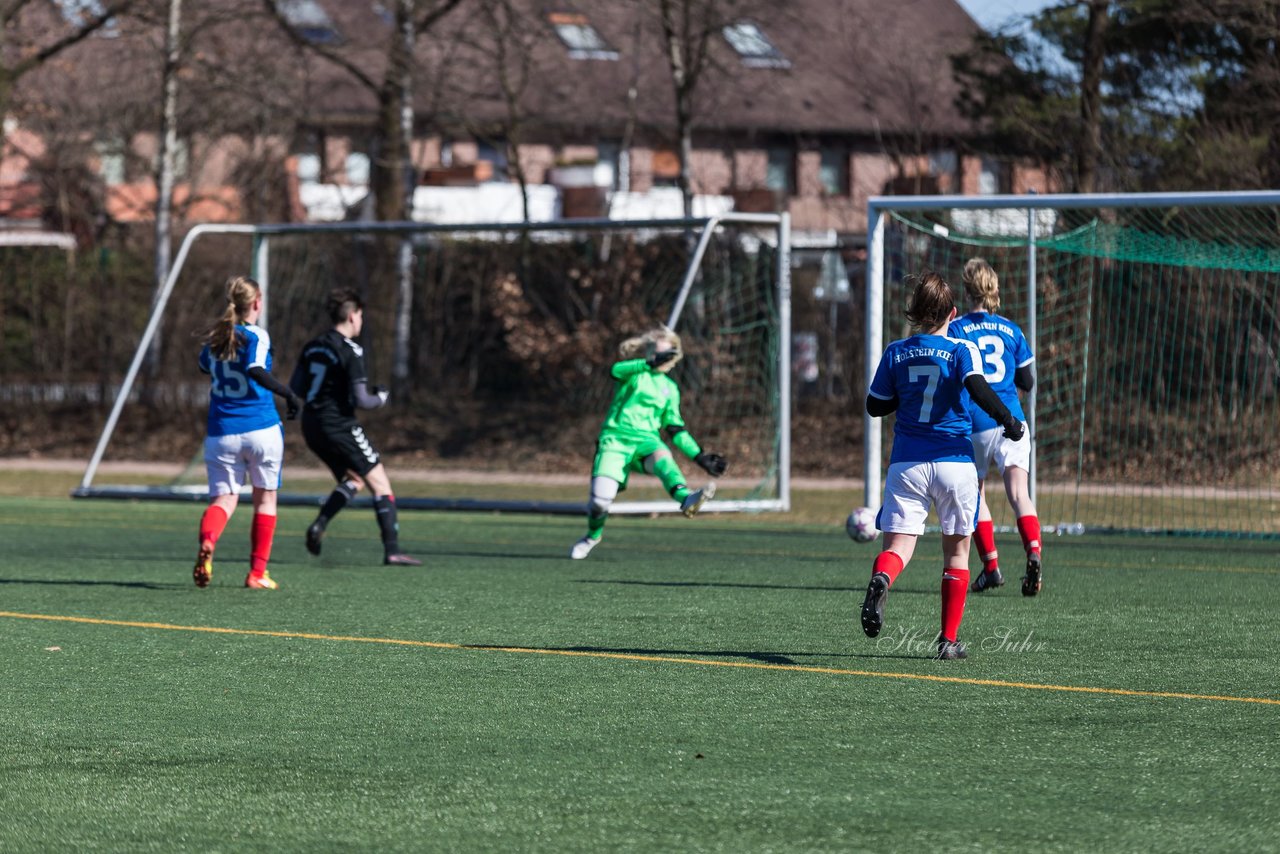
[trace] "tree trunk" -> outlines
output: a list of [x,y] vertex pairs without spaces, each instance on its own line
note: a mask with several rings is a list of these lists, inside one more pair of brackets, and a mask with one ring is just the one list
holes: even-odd
[[[400,0],[398,52],[393,51],[392,67],[387,79],[398,86],[397,99],[399,103],[398,124],[395,135],[400,159],[391,161],[389,170],[392,184],[397,183],[400,189],[400,203],[396,218],[406,222],[412,220],[413,193],[416,181],[412,158],[412,147],[414,116],[412,100],[412,57],[415,38],[413,27],[413,0]],[[411,234],[402,234],[398,253],[398,284],[392,376],[399,392],[407,395],[409,390],[411,325],[413,297],[413,246]]]
[[[388,52],[388,69],[378,91],[378,115],[376,125],[376,154],[372,165],[371,184],[376,219],[380,221],[401,221],[409,219],[405,176],[409,155],[406,137],[412,133],[412,104],[410,100],[410,87],[414,38],[412,27],[413,0],[398,0],[396,7],[396,25]],[[404,131],[406,112],[410,127],[409,134]]]
[[1088,18],[1082,63],[1080,140],[1077,149],[1077,191],[1084,193],[1096,192],[1097,173],[1101,152],[1101,88],[1105,55],[1105,38],[1109,20],[1109,0],[1088,0]]
[[685,218],[693,217],[693,191],[691,177],[691,163],[693,151],[692,138],[692,125],[689,106],[689,93],[680,96],[677,111],[677,123],[679,138],[679,166],[678,185],[682,194]]
[[[165,61],[163,73],[163,101],[159,145],[155,231],[155,286],[152,304],[156,304],[167,281],[171,269],[172,203],[176,168],[178,75],[180,59],[181,0],[169,0],[168,21],[165,48]],[[147,355],[148,375],[155,376],[159,369],[163,343],[158,329]]]

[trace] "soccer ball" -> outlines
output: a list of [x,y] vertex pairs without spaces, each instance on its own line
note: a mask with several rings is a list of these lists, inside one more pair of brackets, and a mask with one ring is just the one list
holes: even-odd
[[846,521],[846,531],[851,539],[860,543],[867,543],[875,539],[878,533],[875,523],[875,515],[869,507],[860,507],[853,510],[849,515]]

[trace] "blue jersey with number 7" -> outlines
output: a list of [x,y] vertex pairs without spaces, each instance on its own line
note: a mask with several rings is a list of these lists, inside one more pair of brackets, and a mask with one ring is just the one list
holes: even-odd
[[[979,364],[988,383],[1016,419],[1026,421],[1014,380],[1016,369],[1032,364],[1034,358],[1023,332],[1016,323],[1000,315],[983,311],[975,311],[953,321],[948,328],[949,335],[972,341],[979,351]],[[988,414],[970,400],[969,406],[974,432],[980,432],[1001,426]]]
[[211,377],[210,400],[206,434],[213,437],[245,433],[274,426],[281,423],[271,392],[248,376],[248,370],[256,365],[270,373],[272,366],[272,353],[269,334],[257,325],[236,325],[237,349],[234,358],[226,361],[216,359],[206,344],[199,356],[199,368]]
[[891,343],[883,354],[868,392],[870,396],[885,400],[898,397],[891,463],[962,461],[973,462],[972,427],[964,381],[969,376],[982,374],[972,342],[936,335],[918,334]]

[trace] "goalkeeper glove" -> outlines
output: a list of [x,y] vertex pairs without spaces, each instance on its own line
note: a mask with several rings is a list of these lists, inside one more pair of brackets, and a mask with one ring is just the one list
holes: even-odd
[[296,394],[291,393],[286,399],[286,419],[291,421],[296,419],[302,407],[302,399]]
[[709,474],[714,477],[722,476],[727,470],[728,462],[725,458],[717,454],[705,453],[700,453],[694,458],[694,462],[702,468]]
[[1004,425],[1003,436],[1012,441],[1018,441],[1024,436],[1024,428],[1021,422],[1015,419],[1012,419]]
[[679,350],[673,349],[654,353],[645,358],[647,365],[651,368],[657,368],[670,362],[678,358],[680,354]]
[[372,387],[372,392],[380,399],[383,404],[386,404],[389,398],[390,391],[387,387],[380,385],[376,385]]

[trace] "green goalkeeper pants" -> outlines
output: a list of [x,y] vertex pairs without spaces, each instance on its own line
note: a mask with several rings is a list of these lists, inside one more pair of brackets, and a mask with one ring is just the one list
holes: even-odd
[[[682,501],[688,494],[685,478],[675,461],[672,451],[657,437],[635,437],[605,432],[601,434],[592,471],[592,477],[607,477],[618,482],[624,490],[631,472],[645,472],[656,476],[668,493],[677,501]],[[645,467],[645,460],[650,460],[650,469]]]

